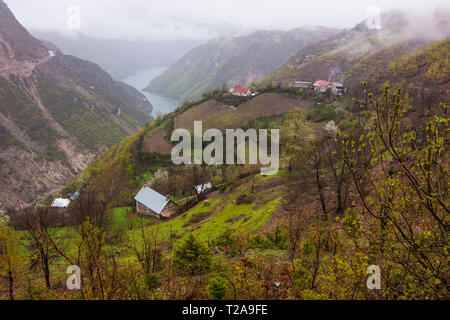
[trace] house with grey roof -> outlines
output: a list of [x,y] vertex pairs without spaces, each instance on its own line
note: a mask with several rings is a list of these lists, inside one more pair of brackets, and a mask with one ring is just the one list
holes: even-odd
[[167,197],[150,188],[151,187],[144,186],[138,193],[135,198],[136,204],[136,209],[138,213],[155,216],[161,219],[165,218],[169,218],[176,213],[176,205]]
[[51,206],[51,207],[58,208],[68,208],[69,204],[70,204],[70,200],[65,198],[56,198],[52,201]]
[[212,184],[209,182],[204,184],[198,185],[195,187],[197,194],[200,194],[212,188]]
[[341,95],[343,94],[345,89],[343,84],[339,82],[333,82],[332,85],[332,90],[335,95]]

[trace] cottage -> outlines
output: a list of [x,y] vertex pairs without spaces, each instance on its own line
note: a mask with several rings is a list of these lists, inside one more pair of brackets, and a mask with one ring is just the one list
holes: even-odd
[[247,88],[243,88],[237,87],[233,89],[232,94],[236,96],[249,96],[251,95],[251,91]]
[[322,92],[326,92],[327,89],[331,87],[331,83],[327,81],[323,80],[318,80],[313,84],[314,88],[315,91]]
[[136,209],[138,213],[149,215],[152,215],[161,219],[164,218],[168,218],[176,212],[176,207],[174,203],[167,197],[162,195],[149,187],[143,187],[135,197],[136,205]]
[[316,55],[307,55],[304,60],[304,63],[306,63],[312,60],[318,56]]
[[312,86],[312,82],[302,81],[293,81],[292,85],[290,86],[297,88],[310,88]]
[[338,95],[342,95],[344,91],[344,85],[341,83],[337,82],[333,82],[332,84],[332,88],[333,94]]
[[202,184],[195,187],[197,194],[200,194],[205,191],[212,188],[212,185],[209,181],[208,183]]
[[52,202],[51,207],[58,208],[68,208],[69,204],[70,204],[70,200],[69,199],[61,198],[55,198]]

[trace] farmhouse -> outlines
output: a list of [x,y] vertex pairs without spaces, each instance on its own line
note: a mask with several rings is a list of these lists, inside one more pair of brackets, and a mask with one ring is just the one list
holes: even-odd
[[304,63],[306,63],[312,60],[318,56],[315,55],[307,55],[304,60]]
[[68,208],[69,204],[70,204],[70,200],[69,199],[61,198],[55,198],[52,202],[51,207],[58,208]]
[[291,85],[292,87],[299,88],[310,88],[312,86],[312,82],[302,81],[293,81]]
[[202,184],[195,187],[197,194],[201,194],[203,192],[212,188],[212,185],[209,181],[208,183]]
[[251,91],[247,88],[243,88],[237,87],[233,89],[232,94],[236,96],[249,96],[251,95]]
[[327,81],[323,80],[318,80],[313,84],[314,88],[315,91],[322,92],[326,92],[327,89],[331,87],[331,83]]
[[344,85],[341,83],[337,82],[333,82],[332,84],[332,88],[333,94],[338,95],[342,95],[344,92]]
[[142,214],[151,215],[161,219],[166,218],[170,218],[172,214],[176,213],[176,207],[174,203],[167,197],[162,195],[149,187],[144,186],[135,197],[136,204],[136,208],[137,212]]

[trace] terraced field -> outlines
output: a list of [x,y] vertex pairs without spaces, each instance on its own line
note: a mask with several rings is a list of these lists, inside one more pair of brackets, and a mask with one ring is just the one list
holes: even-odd
[[[209,128],[216,128],[223,131],[226,129],[238,128],[254,120],[262,117],[281,114],[294,111],[304,110],[311,106],[311,103],[303,100],[298,100],[268,93],[264,93],[251,100],[240,105],[235,109],[231,106],[214,100],[210,100],[186,111],[179,115],[175,119],[175,128],[180,128],[187,129],[192,132],[194,121],[202,119],[203,129],[205,130]],[[171,148],[164,136],[168,135],[163,129],[159,129],[151,134],[146,136],[143,143],[143,151],[151,151],[163,153],[170,153]]]

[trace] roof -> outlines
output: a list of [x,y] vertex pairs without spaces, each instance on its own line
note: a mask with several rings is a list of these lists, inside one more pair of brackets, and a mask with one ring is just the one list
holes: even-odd
[[212,188],[212,184],[209,182],[201,185],[199,185],[195,187],[197,191],[197,193],[200,193],[208,189],[211,189]]
[[166,197],[162,195],[154,190],[148,187],[143,187],[136,196],[135,200],[142,204],[156,213],[159,214],[163,211],[167,204],[170,200]]
[[58,198],[54,199],[51,205],[51,207],[63,208],[67,208],[69,206],[70,200],[68,199],[61,198]]
[[249,89],[247,88],[242,88],[236,87],[235,89],[234,87],[233,93],[237,93],[242,94],[248,93]]
[[77,191],[73,193],[69,198],[69,200],[73,201],[77,199],[78,198],[80,194],[79,191]]
[[317,81],[313,84],[314,86],[323,87],[328,87],[331,83],[327,81],[323,80],[319,80]]

